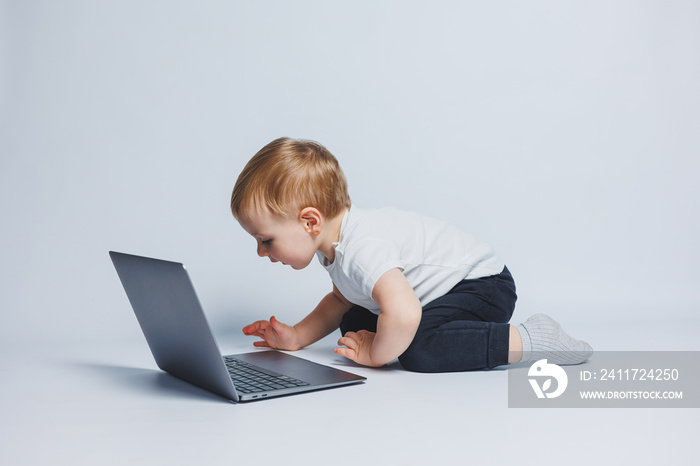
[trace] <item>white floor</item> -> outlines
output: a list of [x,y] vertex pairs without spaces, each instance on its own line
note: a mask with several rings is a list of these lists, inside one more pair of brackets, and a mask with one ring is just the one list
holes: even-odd
[[[562,464],[691,464],[700,413],[695,409],[508,409],[507,404],[507,370],[432,375],[408,373],[396,365],[378,370],[352,366],[332,353],[333,336],[296,355],[350,370],[368,377],[366,384],[253,403],[234,405],[158,371],[143,340],[66,343],[43,347],[26,343],[4,344],[0,394],[1,429],[0,463],[6,465],[43,464],[146,464],[193,465],[272,464],[278,460],[300,465],[351,464],[502,464],[509,460],[527,464],[547,464],[555,457]],[[635,349],[700,350],[696,334],[700,321],[662,324],[651,322],[608,322],[594,329],[577,326],[578,333],[598,336],[591,342],[601,350]],[[249,341],[238,339],[240,346],[220,345],[226,353],[250,350]]]

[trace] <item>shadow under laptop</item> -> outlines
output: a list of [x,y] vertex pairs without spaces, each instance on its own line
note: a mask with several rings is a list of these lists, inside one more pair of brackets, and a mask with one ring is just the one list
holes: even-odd
[[76,363],[79,367],[99,377],[113,387],[117,386],[122,389],[141,394],[163,398],[184,399],[195,399],[220,402],[229,401],[214,394],[159,370],[112,365],[93,363]]

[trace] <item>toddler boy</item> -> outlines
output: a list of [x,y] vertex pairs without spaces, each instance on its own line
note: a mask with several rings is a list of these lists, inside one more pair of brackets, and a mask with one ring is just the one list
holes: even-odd
[[417,214],[390,209],[363,210],[351,204],[346,179],[335,157],[323,145],[310,141],[280,138],[263,147],[248,163],[239,176],[232,193],[231,212],[244,229],[257,240],[257,254],[296,269],[304,269],[316,256],[332,278],[333,288],[310,314],[292,327],[272,317],[243,327],[244,334],[262,338],[253,345],[293,351],[307,346],[340,328],[342,335],[334,352],[363,365],[378,367],[397,359],[408,370],[422,372],[446,372],[490,368],[520,361],[545,358],[556,364],[578,364],[586,361],[593,352],[588,343],[570,338],[551,317],[539,313],[516,327],[508,324],[514,310],[516,294],[513,278],[501,258],[487,245],[463,233],[448,223]]

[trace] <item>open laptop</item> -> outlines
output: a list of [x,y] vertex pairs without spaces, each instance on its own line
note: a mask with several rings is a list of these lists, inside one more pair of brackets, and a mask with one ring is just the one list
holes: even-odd
[[248,353],[225,356],[221,355],[187,272],[183,264],[110,251],[110,256],[158,366],[167,373],[235,402],[257,400],[303,392],[363,382],[367,378],[318,364],[276,350],[264,350]]

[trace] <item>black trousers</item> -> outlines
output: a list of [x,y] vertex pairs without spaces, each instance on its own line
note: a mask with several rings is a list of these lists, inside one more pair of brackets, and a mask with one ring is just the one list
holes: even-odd
[[[510,325],[507,323],[512,316],[517,298],[515,283],[506,266],[499,275],[461,281],[446,294],[424,306],[420,324],[412,344],[398,359],[405,369],[418,372],[451,372],[491,368],[507,364],[508,358]],[[342,334],[363,329],[376,332],[378,316],[363,307],[355,306],[346,313],[340,325]]]

